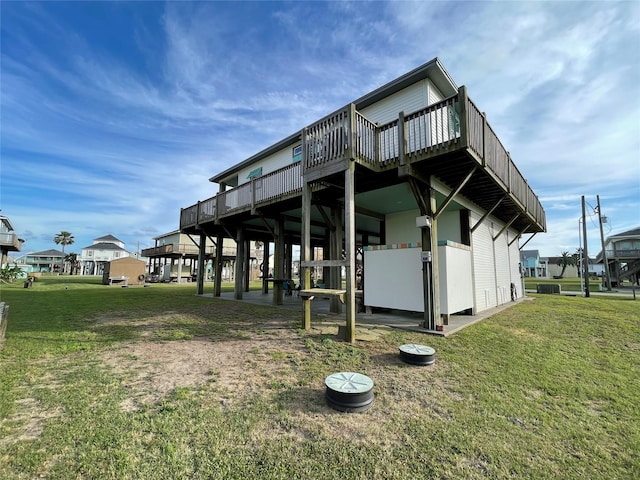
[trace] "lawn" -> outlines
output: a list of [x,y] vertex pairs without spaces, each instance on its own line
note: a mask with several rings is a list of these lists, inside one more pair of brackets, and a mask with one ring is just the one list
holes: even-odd
[[[195,284],[121,288],[101,286],[96,279],[40,278],[31,289],[2,285],[1,299],[10,305],[7,339],[0,355],[0,479],[56,478],[127,479],[460,479],[503,478],[624,479],[640,478],[640,302],[623,298],[536,296],[445,339],[412,332],[379,329],[380,334],[353,346],[339,341],[329,328],[299,331],[300,313],[195,295]],[[339,413],[325,406],[323,378],[336,371],[357,371],[373,378],[376,398],[372,409],[360,414]],[[398,359],[398,346],[405,343],[424,343],[437,349],[437,362],[431,367],[408,366]]]

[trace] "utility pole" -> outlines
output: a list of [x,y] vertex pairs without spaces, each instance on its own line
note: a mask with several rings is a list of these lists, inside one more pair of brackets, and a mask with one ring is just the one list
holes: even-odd
[[608,291],[611,291],[611,283],[609,271],[608,259],[607,254],[605,248],[605,243],[603,231],[603,224],[601,210],[599,195],[597,195],[597,207],[598,213],[601,242],[603,257],[604,266],[604,270],[603,274],[605,275],[606,287]]
[[583,236],[584,240],[583,251],[583,274],[585,282],[585,291],[584,293],[585,297],[590,297],[589,280],[589,263],[588,259],[587,238],[586,215],[586,210],[585,197],[584,194],[581,198],[582,202]]

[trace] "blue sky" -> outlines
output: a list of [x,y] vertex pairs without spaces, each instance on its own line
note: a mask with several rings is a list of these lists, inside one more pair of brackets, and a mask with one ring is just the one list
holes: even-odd
[[640,2],[167,2],[4,2],[0,3],[1,39],[1,133],[0,208],[26,241],[23,253],[57,248],[52,237],[61,230],[70,231],[77,241],[65,250],[78,252],[98,237],[111,233],[125,242],[128,250],[153,246],[153,237],[178,229],[180,209],[215,195],[218,188],[207,179],[345,104],[438,56],[457,84],[467,86],[470,97],[482,109],[519,168],[541,200],[547,213],[548,233],[538,235],[525,246],[549,257],[577,249],[581,194],[588,198],[589,252],[599,251],[597,217],[592,214],[599,194],[603,212],[608,218],[605,235],[640,226]]

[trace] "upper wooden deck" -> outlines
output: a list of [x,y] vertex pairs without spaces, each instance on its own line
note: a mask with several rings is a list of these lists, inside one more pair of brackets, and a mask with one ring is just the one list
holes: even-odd
[[[433,176],[453,188],[475,168],[471,181],[467,182],[460,193],[488,212],[500,201],[500,207],[493,214],[505,222],[510,222],[517,231],[530,233],[546,231],[545,213],[539,200],[518,169],[482,113],[466,94],[466,88],[460,87],[458,94],[433,105],[409,114],[400,113],[398,119],[383,125],[376,125],[368,120],[350,104],[303,129],[300,134],[303,151],[302,160],[257,178],[181,210],[180,231],[195,231],[207,224],[217,223],[234,216],[251,214],[264,207],[301,197],[303,181],[312,182],[316,191],[324,189],[323,181],[344,170],[350,161],[355,161],[359,169],[375,181],[361,184],[361,189],[371,189],[385,185],[386,179],[397,182],[398,176],[413,175],[423,179]],[[399,174],[394,176],[387,173],[394,170]]]

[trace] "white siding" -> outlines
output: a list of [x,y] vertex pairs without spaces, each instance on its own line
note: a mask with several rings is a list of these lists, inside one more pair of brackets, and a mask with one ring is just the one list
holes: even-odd
[[[494,242],[497,281],[496,282],[496,289],[497,303],[498,305],[510,302],[510,282],[511,284],[510,261],[507,239],[507,233],[503,232]],[[498,233],[503,226],[496,223],[495,228],[496,231],[494,235]]]
[[288,165],[292,165],[293,153],[293,146],[289,146],[261,160],[246,167],[242,170],[238,172],[238,185],[246,183],[251,180],[247,177],[250,172],[258,168],[262,167],[262,175],[269,173]]
[[423,278],[422,273],[421,248],[403,248],[405,249],[369,250],[364,250],[364,300],[366,305],[375,307],[390,308],[419,312],[424,312]]
[[[511,277],[511,282],[516,285],[516,289],[517,297],[522,297],[523,293],[522,288],[523,288],[521,276],[520,271],[520,258],[519,241],[515,241],[509,248],[510,267]],[[517,234],[509,230],[509,241],[513,240]]]
[[385,124],[397,119],[400,112],[407,114],[417,111],[427,106],[427,99],[428,97],[426,81],[420,81],[380,101],[361,110],[361,112],[366,118],[375,123]]
[[[475,300],[477,312],[483,311],[496,305],[495,275],[494,257],[492,235],[492,223],[487,219],[473,232],[471,241],[472,245],[473,267],[475,285]],[[473,226],[477,223],[481,216],[472,210],[471,215]]]
[[437,88],[431,81],[432,80],[427,80],[428,90],[428,104],[431,105],[440,101],[444,99],[444,97],[440,91]]

